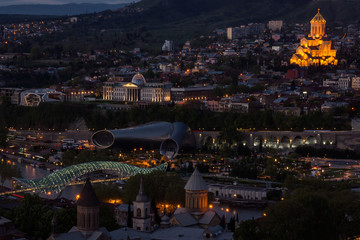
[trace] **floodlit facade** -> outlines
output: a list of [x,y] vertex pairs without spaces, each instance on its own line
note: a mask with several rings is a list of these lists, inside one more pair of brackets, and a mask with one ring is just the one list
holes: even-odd
[[269,29],[276,32],[280,32],[282,29],[283,25],[283,21],[281,20],[271,20],[273,21],[269,21],[268,24]]
[[57,90],[47,89],[29,89],[31,90],[26,90],[21,92],[20,95],[20,105],[27,106],[38,106],[42,102],[63,102],[65,99],[65,94],[61,92],[55,91]]
[[155,102],[159,103],[164,102],[170,102],[170,85],[163,83],[147,83],[143,75],[137,72],[133,77],[131,82],[106,82],[103,87],[103,100],[112,101],[135,102],[141,102],[139,101],[148,102]]
[[295,53],[290,60],[290,64],[295,64],[301,67],[315,66],[326,65],[337,65],[338,61],[336,58],[336,50],[331,48],[331,40],[327,40],[325,32],[325,27],[326,21],[323,17],[318,10],[318,12],[310,22],[311,24],[311,29],[310,34],[306,37],[301,39],[300,45],[297,49]]

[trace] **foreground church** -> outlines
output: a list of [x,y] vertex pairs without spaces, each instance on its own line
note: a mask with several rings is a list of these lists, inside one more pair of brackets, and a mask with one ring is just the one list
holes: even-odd
[[220,224],[221,219],[217,212],[213,210],[208,208],[208,187],[206,183],[197,169],[196,167],[193,173],[185,186],[185,208],[177,208],[174,214],[170,220],[170,224],[175,226],[190,227],[201,227],[205,229],[217,226]]
[[290,64],[296,64],[302,67],[314,66],[327,65],[337,65],[338,61],[336,58],[336,50],[331,48],[331,40],[327,40],[327,36],[325,33],[325,27],[326,21],[320,13],[318,8],[318,12],[310,22],[311,24],[311,30],[309,35],[301,40],[300,45],[297,49],[295,53],[290,60]]
[[99,206],[100,204],[88,177],[84,186],[77,201],[77,226],[73,226],[67,233],[57,233],[56,228],[56,219],[53,219],[52,223],[53,227],[53,232],[48,240],[106,240],[111,240],[111,236],[107,229],[103,227],[99,227],[99,223],[100,219],[99,214]]

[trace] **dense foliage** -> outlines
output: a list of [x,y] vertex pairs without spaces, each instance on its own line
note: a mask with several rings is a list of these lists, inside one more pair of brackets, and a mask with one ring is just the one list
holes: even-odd
[[65,151],[62,156],[62,161],[65,166],[70,166],[76,164],[84,163],[86,162],[101,161],[105,161],[114,160],[114,156],[109,151],[105,150],[99,150],[95,151],[87,150],[81,150],[71,149],[66,151]]
[[308,157],[325,157],[339,159],[360,159],[360,155],[358,152],[346,149],[346,150],[342,149],[322,148],[316,148],[309,146],[298,146],[295,152],[301,156]]
[[28,235],[32,237],[46,239],[50,235],[51,229],[51,221],[53,217],[53,212],[50,207],[44,205],[38,196],[36,195],[25,194],[25,198],[24,198],[20,207],[16,207],[11,210],[10,215],[10,219],[12,219],[18,229],[22,231],[27,233]]
[[[185,183],[176,173],[154,172],[143,176],[143,183],[145,192],[149,198],[153,200],[157,203],[163,203],[170,204],[175,206],[179,204],[183,206],[185,199],[185,193],[184,189]],[[140,174],[132,177],[126,182],[125,187],[123,201],[126,202],[134,201],[139,191],[140,179]]]
[[348,188],[347,184],[341,184],[309,180],[305,180],[304,183],[296,180],[296,184],[289,186],[289,191],[285,199],[266,209],[264,217],[257,221],[252,220],[241,223],[234,233],[235,240],[278,239],[276,240],[289,239],[307,240],[318,239],[346,239],[358,235],[360,231],[357,226],[360,224],[360,204],[358,200],[358,196]]
[[[326,113],[316,112],[306,115],[298,117],[294,116],[286,116],[280,113],[275,113],[270,110],[247,113],[236,113],[232,112],[218,113],[206,110],[202,110],[201,104],[191,104],[179,106],[166,106],[154,105],[150,107],[145,111],[139,107],[134,107],[129,110],[111,111],[101,110],[94,105],[86,104],[76,104],[60,103],[56,104],[44,103],[36,108],[31,108],[6,104],[0,105],[0,123],[3,122],[8,126],[27,129],[29,128],[46,130],[50,129],[61,130],[67,129],[70,123],[82,117],[90,129],[119,128],[127,127],[154,121],[181,121],[187,124],[192,130],[223,130],[227,129],[231,130],[240,129],[273,130],[294,130],[301,131],[305,129],[327,129],[346,130],[350,129],[349,122],[341,121],[333,117],[332,113]],[[230,134],[226,133],[225,138]]]
[[98,197],[98,198],[100,201],[105,202],[109,200],[110,199],[121,199],[122,197],[122,190],[120,190],[118,184],[114,183],[110,183],[106,184],[95,184],[93,185],[95,192]]
[[[50,235],[52,231],[56,233],[64,233],[69,231],[74,226],[76,226],[76,207],[53,209],[47,205],[36,195],[25,194],[20,206],[12,208],[9,212],[1,208],[0,214],[10,219],[14,222],[16,228],[28,234],[31,239],[47,239]],[[110,231],[114,230],[118,228],[112,212],[106,205],[100,205],[100,226],[105,227]],[[55,213],[55,227],[51,224]]]

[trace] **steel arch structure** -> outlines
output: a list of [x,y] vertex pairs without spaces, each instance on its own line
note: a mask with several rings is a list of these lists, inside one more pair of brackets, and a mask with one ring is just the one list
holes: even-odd
[[164,163],[156,167],[152,168],[142,168],[123,163],[108,161],[97,161],[93,162],[83,163],[64,168],[58,171],[52,173],[45,177],[37,179],[31,180],[19,178],[13,178],[21,184],[25,186],[34,190],[39,190],[45,192],[51,191],[52,192],[60,192],[75,179],[89,173],[97,171],[108,171],[113,173],[119,175],[119,177],[129,177],[133,176],[137,174],[146,174],[150,173],[154,171],[166,171],[167,163]]

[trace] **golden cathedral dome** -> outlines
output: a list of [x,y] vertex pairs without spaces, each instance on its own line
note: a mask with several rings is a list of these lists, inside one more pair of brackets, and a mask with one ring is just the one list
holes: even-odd
[[322,15],[320,13],[320,9],[318,9],[318,12],[313,18],[310,22],[311,23],[326,23],[326,21]]

